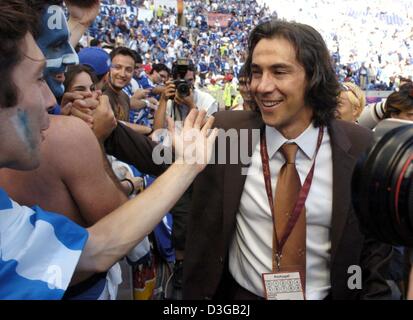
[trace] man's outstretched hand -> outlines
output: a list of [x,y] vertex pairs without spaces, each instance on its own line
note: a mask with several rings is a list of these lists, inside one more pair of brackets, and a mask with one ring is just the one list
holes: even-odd
[[206,118],[206,114],[205,110],[199,111],[193,108],[186,118],[182,128],[177,127],[171,118],[168,119],[168,128],[169,132],[172,136],[172,139],[175,150],[175,163],[196,166],[198,172],[201,172],[211,160],[212,152],[215,140],[218,134],[218,129],[216,128],[211,130],[214,120],[213,116]]

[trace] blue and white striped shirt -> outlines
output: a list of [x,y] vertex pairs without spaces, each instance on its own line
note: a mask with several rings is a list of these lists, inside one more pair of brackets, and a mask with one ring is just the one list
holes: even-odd
[[70,282],[83,249],[88,238],[87,230],[79,226],[64,216],[47,212],[38,207],[30,208],[21,206],[9,198],[4,191],[0,188],[0,299],[29,299],[33,300],[46,299],[61,299]]

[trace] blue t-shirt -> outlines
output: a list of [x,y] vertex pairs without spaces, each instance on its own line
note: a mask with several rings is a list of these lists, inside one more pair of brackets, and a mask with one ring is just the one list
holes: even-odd
[[148,29],[144,28],[142,30],[142,34],[144,37],[148,37],[150,35],[150,31]]
[[159,42],[159,44],[162,49],[166,49],[166,48],[168,44],[168,42],[163,39],[160,39]]
[[88,231],[62,215],[46,212],[38,207],[30,208],[21,206],[9,198],[1,188],[0,191],[0,300],[9,299],[16,300],[27,299],[32,300],[61,299],[70,282],[88,238]]

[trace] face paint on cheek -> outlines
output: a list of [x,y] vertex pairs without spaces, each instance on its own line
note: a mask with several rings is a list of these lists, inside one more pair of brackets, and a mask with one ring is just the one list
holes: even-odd
[[35,139],[34,138],[32,130],[30,127],[29,121],[29,117],[26,111],[20,110],[22,109],[17,109],[17,112],[16,116],[12,118],[12,122],[13,122],[16,129],[16,131],[18,135],[24,144],[25,144],[29,147],[31,151],[36,149]]

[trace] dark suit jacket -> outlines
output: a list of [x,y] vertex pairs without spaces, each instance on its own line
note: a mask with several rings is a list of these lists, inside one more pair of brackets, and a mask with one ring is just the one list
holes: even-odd
[[134,131],[121,123],[118,123],[117,127],[113,131],[109,137],[105,140],[104,147],[107,153],[122,161],[135,166],[140,172],[155,176],[159,176],[169,167],[165,164],[158,165],[154,163],[152,156],[153,150],[157,144],[147,137]]
[[[390,260],[392,250],[389,246],[363,236],[359,229],[359,225],[351,203],[351,182],[352,172],[358,157],[372,142],[371,132],[356,125],[342,121],[333,120],[329,129],[331,140],[333,163],[333,207],[331,233],[331,293],[333,299],[380,299],[389,297],[391,291],[381,275]],[[188,229],[184,265],[184,299],[200,299],[225,298],[225,287],[228,264],[227,260],[229,244],[235,229],[235,219],[246,178],[241,172],[241,164],[232,164],[224,165],[219,164],[208,166],[195,180],[193,192],[193,204]],[[264,125],[260,113],[236,111],[215,114],[215,126],[225,129],[263,129]],[[362,278],[363,286],[361,290],[349,290],[347,283],[349,277],[348,268],[352,265],[360,265],[363,271]],[[250,157],[258,140],[253,142],[249,152]],[[226,157],[229,159],[229,150]]]

